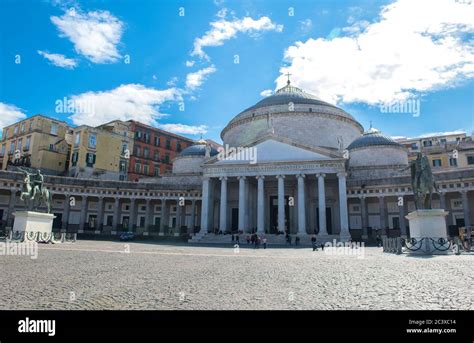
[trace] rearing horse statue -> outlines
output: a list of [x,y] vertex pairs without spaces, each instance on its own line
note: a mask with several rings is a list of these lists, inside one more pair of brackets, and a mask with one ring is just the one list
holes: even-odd
[[[24,201],[26,208],[30,207],[30,201],[32,202],[32,206],[33,210],[37,209],[43,201],[45,205],[48,213],[51,213],[51,208],[52,198],[51,194],[47,188],[43,186],[43,177],[38,169],[36,174],[32,174],[23,169],[19,168],[25,175],[24,181],[25,191],[21,192],[20,199]],[[35,182],[31,182],[31,176],[35,176]],[[34,201],[39,198],[38,202]]]
[[415,200],[415,205],[416,209],[432,209],[432,198],[433,190],[439,192],[434,180],[429,161],[427,157],[423,156],[421,152],[418,152],[416,160],[412,161],[407,167],[402,169],[401,171],[405,170],[410,169],[411,173],[411,184]]

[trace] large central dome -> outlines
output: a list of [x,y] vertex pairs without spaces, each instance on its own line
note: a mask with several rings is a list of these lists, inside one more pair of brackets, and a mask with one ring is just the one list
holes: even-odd
[[363,128],[351,115],[336,106],[329,104],[293,85],[288,81],[287,85],[243,111],[231,120],[221,133],[221,137],[225,144],[232,146],[244,146],[261,137],[270,134],[281,137],[310,146],[339,149],[341,140],[344,148],[363,133]]

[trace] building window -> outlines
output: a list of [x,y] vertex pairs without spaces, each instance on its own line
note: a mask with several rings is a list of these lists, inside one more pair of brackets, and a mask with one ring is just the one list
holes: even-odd
[[179,141],[177,144],[177,150],[179,153],[182,149],[181,144]]
[[135,165],[135,173],[140,173],[141,171],[141,164],[137,163]]
[[54,144],[49,144],[49,149],[50,151],[54,151]]
[[470,165],[474,165],[474,155],[469,155],[471,156],[467,156],[467,164]]
[[26,130],[26,126],[25,123],[22,123],[21,126],[21,131],[23,134]]
[[418,146],[417,143],[412,143],[411,145],[411,149],[416,150],[418,150]]
[[149,156],[149,149],[145,147],[144,150],[144,158],[148,158]]
[[15,142],[12,142],[10,145],[10,153],[13,154],[15,149]]
[[71,161],[72,165],[72,166],[76,166],[77,165],[78,157],[78,152],[74,152],[72,155]]
[[159,166],[155,166],[154,169],[154,176],[157,177],[160,175],[160,170]]
[[441,144],[446,144],[447,142],[446,138],[441,138],[443,139],[440,139]]
[[28,151],[30,149],[31,137],[31,136],[27,137],[26,140],[25,148],[24,150]]
[[170,158],[169,154],[166,154],[164,158],[164,163],[170,164],[169,163]]
[[33,129],[33,121],[30,121],[29,124],[29,131],[31,132]]
[[170,140],[166,140],[166,149],[170,150],[171,148],[171,141]]
[[53,135],[57,135],[58,128],[58,124],[56,123],[51,123],[51,128],[50,133]]
[[141,139],[142,135],[141,131],[136,131],[135,136],[136,139]]
[[77,146],[79,146],[80,142],[80,132],[77,132],[75,136],[75,141],[74,145]]
[[89,134],[89,148],[94,149],[96,148],[96,141],[97,139],[96,134]]
[[5,154],[6,148],[6,144],[3,144],[1,150],[0,154],[2,155],[0,156],[4,156]]
[[122,155],[125,155],[126,154],[128,149],[128,145],[127,143],[123,143],[122,146]]
[[423,145],[424,147],[428,147],[432,146],[432,141],[430,140],[428,141],[423,141]]
[[449,161],[450,166],[457,166],[457,159],[455,158],[450,158]]
[[160,137],[156,136],[155,135],[154,142],[155,146],[159,146],[160,144]]
[[22,139],[19,139],[18,142],[17,149],[21,151],[22,149]]
[[143,171],[144,174],[147,175],[149,174],[149,167],[146,163],[143,167],[144,170]]
[[141,148],[138,146],[136,146],[135,149],[135,155],[137,156],[141,156]]
[[432,162],[433,167],[440,167],[442,166],[441,159],[433,159]]
[[125,176],[123,175],[119,175],[119,179],[120,181],[124,181],[125,180]]
[[18,126],[15,126],[14,129],[14,135],[15,137],[18,133]]
[[126,161],[122,160],[120,162],[119,168],[120,172],[126,172]]
[[154,151],[154,159],[155,161],[159,161],[159,152],[158,151]]
[[92,153],[87,153],[86,156],[86,161],[87,167],[93,167],[93,166],[95,163],[96,159],[96,155]]

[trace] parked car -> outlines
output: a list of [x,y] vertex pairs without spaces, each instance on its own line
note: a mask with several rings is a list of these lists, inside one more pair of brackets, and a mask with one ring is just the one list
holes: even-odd
[[134,239],[134,233],[130,232],[125,232],[120,235],[120,240],[123,241],[130,241]]

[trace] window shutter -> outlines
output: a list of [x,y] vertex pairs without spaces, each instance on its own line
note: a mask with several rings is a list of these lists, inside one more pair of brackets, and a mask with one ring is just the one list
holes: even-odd
[[95,164],[96,160],[96,155],[94,154],[92,154],[92,163]]

